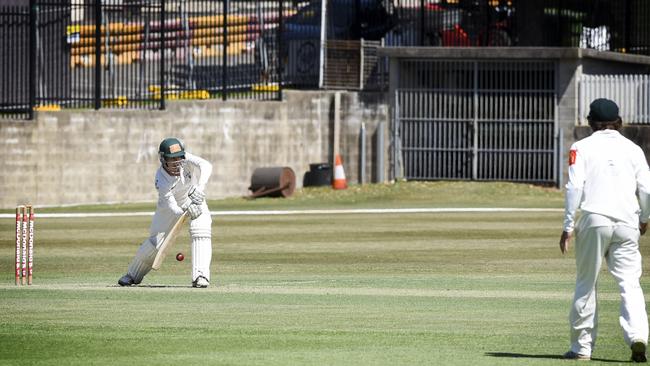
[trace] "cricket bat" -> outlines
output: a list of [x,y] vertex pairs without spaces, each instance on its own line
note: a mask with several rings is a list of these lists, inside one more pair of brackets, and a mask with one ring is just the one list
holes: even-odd
[[179,217],[177,221],[171,229],[164,238],[158,247],[158,251],[154,260],[152,267],[152,269],[157,270],[161,267],[161,265],[169,250],[172,246],[175,240],[187,219],[189,215],[186,211]]

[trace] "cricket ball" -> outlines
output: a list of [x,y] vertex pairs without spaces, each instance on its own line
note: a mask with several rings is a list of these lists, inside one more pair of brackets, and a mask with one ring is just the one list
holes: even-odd
[[182,261],[184,260],[184,256],[183,253],[179,253],[181,252],[177,253],[176,258],[177,261]]

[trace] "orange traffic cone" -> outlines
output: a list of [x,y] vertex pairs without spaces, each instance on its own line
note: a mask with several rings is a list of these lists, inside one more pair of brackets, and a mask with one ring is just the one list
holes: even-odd
[[337,154],[335,159],[334,178],[332,185],[334,189],[340,190],[341,189],[347,189],[347,183],[340,155]]

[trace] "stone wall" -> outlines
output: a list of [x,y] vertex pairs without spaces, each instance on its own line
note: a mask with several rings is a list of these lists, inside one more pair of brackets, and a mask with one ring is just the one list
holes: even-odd
[[[204,157],[214,164],[214,172],[207,189],[210,199],[247,195],[253,170],[258,167],[287,166],[294,170],[299,188],[310,163],[331,162],[333,157],[334,91],[297,92],[287,91],[282,102],[244,101],[172,101],[166,111],[90,110],[51,112],[39,112],[34,121],[0,122],[0,142],[8,157],[0,162],[0,207],[7,208],[26,202],[41,206],[102,203],[153,201],[157,198],[153,183],[155,171],[159,165],[157,154],[158,145],[163,138],[173,136],[181,138],[189,151]],[[368,158],[367,171],[372,173],[376,159],[373,153],[371,139],[379,125],[388,126],[388,109],[381,95],[342,92],[340,108],[340,149],[348,181],[354,183],[358,181],[359,133],[361,122],[365,123],[368,135],[366,142]]]

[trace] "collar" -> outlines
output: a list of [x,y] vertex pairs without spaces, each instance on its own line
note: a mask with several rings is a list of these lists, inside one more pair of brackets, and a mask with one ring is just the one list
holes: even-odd
[[166,177],[167,177],[171,180],[176,180],[180,178],[180,176],[176,176],[169,174],[165,168],[161,165],[160,169]]
[[593,132],[593,134],[608,135],[620,135],[620,132],[616,130],[610,129],[604,129],[606,130],[601,130]]

